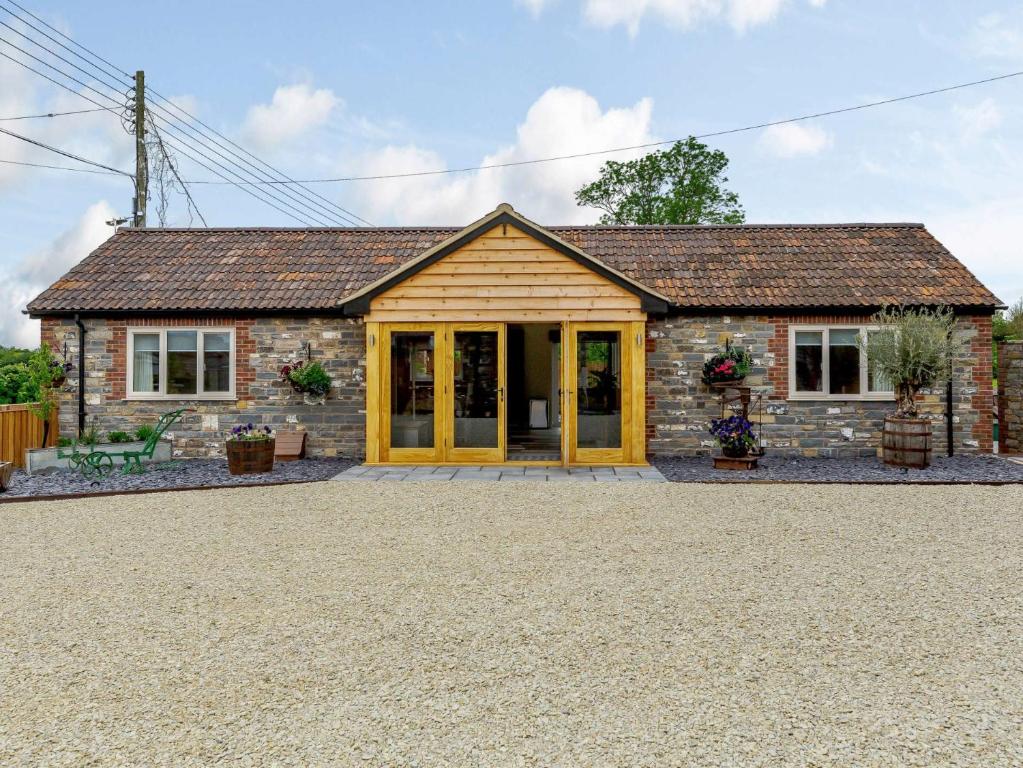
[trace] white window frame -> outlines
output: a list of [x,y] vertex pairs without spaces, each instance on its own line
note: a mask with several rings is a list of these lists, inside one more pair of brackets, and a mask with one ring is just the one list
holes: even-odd
[[[789,388],[788,399],[799,401],[894,401],[894,391],[874,392],[869,391],[868,359],[865,353],[860,349],[860,394],[830,394],[830,330],[856,330],[859,337],[878,328],[873,326],[844,323],[828,324],[790,325],[788,346],[789,354]],[[796,391],[796,334],[802,332],[821,333],[822,343],[822,392]]]
[[[126,400],[171,401],[223,401],[236,399],[236,357],[235,328],[226,326],[171,326],[165,327],[143,326],[127,328],[126,393]],[[176,331],[197,332],[197,394],[166,394],[167,384],[167,333]],[[204,333],[227,333],[229,337],[229,392],[202,392],[204,376]],[[133,379],[134,365],[134,346],[136,334],[159,334],[159,367],[160,371],[159,392],[135,392]]]

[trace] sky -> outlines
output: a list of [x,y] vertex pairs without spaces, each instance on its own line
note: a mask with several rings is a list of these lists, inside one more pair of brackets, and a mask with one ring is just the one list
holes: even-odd
[[[470,167],[642,144],[790,118],[1023,70],[1023,3],[935,0],[502,0],[478,2],[164,2],[17,0],[20,4],[126,72],[145,69],[147,84],[256,156],[297,179],[360,176]],[[739,194],[750,223],[920,221],[1008,304],[1023,294],[1023,77],[896,104],[706,140],[730,158],[727,186]],[[0,165],[0,345],[38,345],[38,324],[21,314],[26,302],[113,233],[105,221],[131,213],[132,183],[124,177]],[[593,223],[600,212],[576,206],[573,192],[596,177],[604,160],[638,157],[639,151],[477,172],[315,185],[316,192],[374,225],[467,224],[506,201],[541,225]],[[134,170],[134,143],[111,111],[12,122],[3,118],[93,108],[82,96],[109,89],[84,77],[71,93],[0,57],[0,126],[116,168]],[[190,185],[197,206],[211,226],[296,224],[290,217],[228,185]],[[75,166],[74,162],[0,134],[0,160]],[[69,70],[10,30],[27,31],[0,2],[0,37]],[[167,225],[189,226],[189,209],[178,193],[170,198]],[[178,168],[186,182],[216,178],[179,153]],[[0,51],[52,73],[0,41]]]

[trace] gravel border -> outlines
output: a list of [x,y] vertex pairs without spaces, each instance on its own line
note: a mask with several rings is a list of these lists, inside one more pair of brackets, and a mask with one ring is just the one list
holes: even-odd
[[651,462],[671,482],[728,482],[831,483],[918,484],[1010,484],[1023,483],[1023,466],[995,455],[962,455],[950,457],[936,457],[929,468],[922,470],[907,470],[886,465],[877,458],[812,458],[768,455],[760,459],[758,470],[750,471],[714,470],[711,457],[655,457]]
[[66,470],[45,474],[28,475],[22,470],[15,470],[9,490],[0,494],[0,503],[15,499],[65,497],[189,489],[296,483],[327,480],[354,465],[349,459],[307,459],[289,462],[276,462],[271,473],[233,476],[229,473],[225,459],[198,459],[176,460],[160,464],[149,464],[144,475],[123,475],[118,468],[109,477],[99,480],[84,479],[79,472]]

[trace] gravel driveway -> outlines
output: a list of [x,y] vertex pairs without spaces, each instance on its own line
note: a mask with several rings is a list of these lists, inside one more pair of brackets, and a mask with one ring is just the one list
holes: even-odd
[[318,483],[305,485],[0,506],[0,765],[95,765],[628,766],[1019,766],[1023,755],[1023,487],[765,486]]

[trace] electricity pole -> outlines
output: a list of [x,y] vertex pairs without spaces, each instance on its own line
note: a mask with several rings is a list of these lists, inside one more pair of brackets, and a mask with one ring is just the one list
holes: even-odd
[[135,93],[134,124],[136,144],[136,171],[135,175],[136,195],[134,204],[133,227],[146,227],[146,213],[148,190],[148,167],[145,138],[145,99],[144,70],[138,70],[135,75]]

